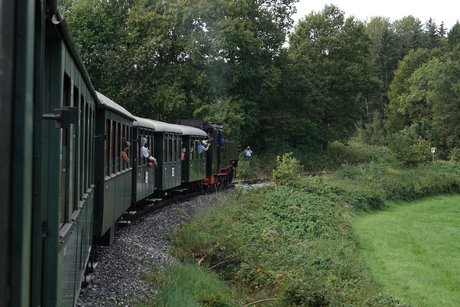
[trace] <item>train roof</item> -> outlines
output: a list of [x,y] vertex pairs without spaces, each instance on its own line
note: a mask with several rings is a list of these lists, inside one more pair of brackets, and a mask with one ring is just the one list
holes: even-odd
[[174,125],[176,126],[180,129],[182,130],[183,135],[197,136],[201,136],[205,138],[207,138],[207,133],[204,131],[198,128],[193,127],[185,125]]
[[131,119],[135,119],[134,115],[133,115],[123,107],[120,105],[116,103],[109,98],[99,92],[96,92],[99,100],[100,104],[101,105],[116,112],[120,113]]
[[172,133],[183,134],[183,131],[176,125],[150,119],[138,117],[135,117],[135,121],[133,125],[139,127],[144,127],[152,129],[156,131],[157,132],[168,132]]

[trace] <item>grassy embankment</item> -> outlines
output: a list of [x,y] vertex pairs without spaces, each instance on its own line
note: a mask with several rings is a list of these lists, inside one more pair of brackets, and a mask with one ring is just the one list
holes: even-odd
[[[155,302],[149,302],[145,305],[168,306],[243,306],[258,302],[266,306],[341,306],[345,305],[362,306],[397,306],[403,304],[388,293],[382,293],[382,289],[369,273],[360,253],[351,227],[352,219],[356,212],[383,209],[388,201],[399,200],[412,200],[435,194],[460,191],[460,165],[442,162],[406,169],[392,163],[383,162],[380,154],[369,160],[376,161],[357,166],[345,165],[333,174],[316,177],[304,177],[291,180],[278,180],[279,185],[245,192],[239,191],[223,199],[220,207],[207,212],[190,223],[183,226],[173,237],[175,247],[173,251],[184,263],[194,263],[173,268],[157,280],[160,290]],[[289,165],[278,163],[278,174],[289,169]]]

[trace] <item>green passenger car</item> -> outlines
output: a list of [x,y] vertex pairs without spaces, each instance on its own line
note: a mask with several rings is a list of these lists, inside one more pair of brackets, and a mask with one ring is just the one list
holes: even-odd
[[97,193],[97,201],[95,213],[95,236],[100,238],[102,244],[111,244],[114,238],[114,224],[131,205],[132,195],[132,159],[129,163],[125,163],[122,158],[122,144],[126,141],[132,143],[134,116],[125,109],[102,94],[98,93],[100,103],[97,110],[96,145],[96,159],[102,163],[95,164],[96,184],[98,188]]
[[197,148],[197,144],[201,141],[207,138],[207,134],[203,130],[188,126],[181,125],[177,126],[182,130],[181,160],[182,162],[182,183],[186,184],[202,180],[206,178],[206,158],[205,154],[199,154]]
[[43,82],[35,94],[34,159],[33,239],[32,252],[31,306],[71,306],[75,305],[92,246],[93,226],[93,214],[95,198],[95,191],[93,167],[95,162],[94,155],[94,136],[97,97],[87,73],[70,37],[66,22],[56,13],[54,17],[59,23],[45,19],[47,26],[41,42],[36,44],[43,50],[36,50],[36,59],[40,59],[36,64],[41,63],[35,72],[36,84]]
[[175,125],[159,121],[151,120],[152,125],[154,125],[155,132],[154,133],[154,156],[157,160],[158,164],[155,171],[155,189],[158,194],[167,194],[168,191],[181,185],[181,171],[180,148],[182,140],[182,130]]
[[153,163],[149,163],[149,159],[141,155],[142,146],[145,146],[152,155],[154,154],[154,140],[155,124],[149,119],[135,117],[133,140],[132,148],[133,148],[132,154],[133,160],[133,194],[132,199],[134,203],[144,199],[153,194],[155,190],[155,171],[157,168]]

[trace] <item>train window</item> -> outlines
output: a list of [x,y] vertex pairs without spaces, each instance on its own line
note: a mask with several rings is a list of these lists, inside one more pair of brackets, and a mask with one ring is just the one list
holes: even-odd
[[131,145],[129,149],[130,157],[133,157],[131,158],[130,158],[130,162],[129,166],[131,167],[133,165],[132,162],[134,157],[134,153],[133,149],[135,149],[131,146],[133,146],[132,142],[133,136],[133,127],[129,127],[128,130],[129,128],[128,140],[130,141]]
[[174,135],[171,136],[172,140],[172,148],[171,159],[173,162],[177,160],[176,158],[177,150],[176,151],[177,145],[177,137]]
[[167,162],[168,155],[166,154],[168,153],[167,149],[168,145],[166,135],[164,135],[163,144],[163,150],[162,148],[164,158],[164,162]]
[[[122,152],[124,148],[122,147],[124,146],[123,144],[127,141],[126,136],[126,127],[123,123],[121,126],[121,152]],[[126,167],[126,163],[124,163],[122,156],[122,154],[120,154],[121,166],[121,170],[124,170]]]
[[195,147],[196,139],[192,139],[192,141],[190,145],[190,157],[191,159],[195,159]]
[[[59,220],[61,226],[68,221],[68,214],[67,205],[69,193],[68,178],[70,172],[69,157],[69,152],[70,150],[68,144],[70,130],[64,127],[61,131],[61,151],[60,170],[61,176],[59,192]],[[63,93],[63,100],[62,104],[65,106],[69,106],[71,102],[71,81],[68,75],[66,73],[64,76]]]
[[106,130],[105,149],[106,168],[106,174],[107,176],[110,175],[110,149],[111,131],[111,121],[108,119],[106,119]]
[[168,140],[169,145],[168,148],[168,161],[171,162],[173,161],[173,140],[171,135],[169,135]]
[[[123,138],[125,142],[130,142],[130,131],[128,126],[127,125],[123,125]],[[126,163],[123,161],[122,160],[123,169],[127,169],[130,168],[132,157],[131,153],[130,155],[131,147],[130,145],[128,148],[127,156],[128,154],[129,161],[130,162]],[[122,148],[123,146],[123,141],[122,143]],[[123,151],[123,148],[122,149]]]
[[95,112],[94,108],[95,106],[94,101],[91,101],[90,110],[90,134],[89,132],[90,140],[89,142],[90,146],[90,157],[89,178],[89,186],[91,186],[94,182],[94,172],[90,171],[94,169],[94,163],[95,153],[94,155],[95,144],[93,136],[95,135]]
[[149,132],[150,136],[149,137],[149,145],[148,147],[150,151],[150,155],[153,156],[154,156],[154,137],[150,130]]
[[116,170],[118,173],[121,169],[121,133],[122,135],[121,127],[121,123],[117,123],[117,136],[116,141],[117,139],[116,150]]
[[138,166],[141,166],[143,164],[143,160],[141,154],[141,152],[142,142],[141,142],[143,130],[139,130],[139,133],[137,145],[136,149],[137,151],[136,155],[138,156]]
[[[80,157],[80,161],[83,159],[85,150],[83,150],[85,126],[84,125],[84,110],[83,112],[84,105],[84,101],[82,96],[81,96],[78,103],[79,107],[78,106],[79,125],[79,129],[78,140],[80,151],[79,155]],[[79,195],[80,200],[84,199],[83,198],[84,176],[85,170],[82,165],[84,163],[80,162],[79,189],[80,192]]]
[[176,161],[180,161],[180,141],[179,136],[176,136],[175,141],[175,159]]
[[89,166],[91,162],[90,159],[92,150],[90,140],[91,122],[92,124],[91,111],[89,102],[85,101],[84,97],[82,95],[81,99],[84,107],[84,117],[85,121],[83,122],[84,128],[83,140],[84,144],[84,148],[83,155],[84,159],[83,163],[84,171],[85,176],[83,182],[83,187],[85,188],[85,192],[89,188],[90,174],[90,170]]
[[113,120],[112,123],[112,134],[111,155],[111,159],[112,167],[111,172],[114,173],[115,173],[116,169],[116,162],[115,164],[116,158],[116,143],[117,137],[116,128],[116,124]]

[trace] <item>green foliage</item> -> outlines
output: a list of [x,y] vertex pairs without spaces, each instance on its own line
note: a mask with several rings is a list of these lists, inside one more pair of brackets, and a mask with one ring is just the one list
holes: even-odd
[[452,162],[460,162],[460,148],[454,148],[450,151],[449,156],[449,160]]
[[437,161],[438,162],[423,164],[416,168],[400,166],[393,164],[375,164],[373,163],[356,167],[350,166],[343,167],[337,174],[338,178],[343,179],[350,184],[359,184],[359,186],[364,188],[375,196],[380,198],[384,201],[395,200],[411,200],[420,198],[445,192],[450,192],[455,193],[459,191],[460,183],[460,167],[457,163]]
[[293,155],[293,153],[286,153],[281,156],[277,156],[276,159],[277,164],[276,169],[273,170],[272,174],[272,178],[275,183],[280,185],[286,184],[298,176],[300,172],[302,167],[300,163]]
[[389,148],[396,154],[399,161],[406,165],[417,165],[417,164],[429,161],[431,158],[431,145],[428,141],[421,138],[422,137],[417,137],[416,126],[412,126],[403,130],[390,136],[388,143]]
[[367,123],[364,128],[358,129],[357,133],[358,137],[362,142],[366,144],[377,145],[381,146],[385,144],[385,134],[383,120],[380,112],[374,110],[374,113],[371,122]]
[[410,78],[415,71],[432,58],[434,52],[424,49],[418,49],[409,52],[400,63],[397,69],[393,80],[390,86],[390,102],[386,110],[387,120],[386,118],[385,126],[390,134],[402,130],[408,121],[409,123],[408,114],[403,111],[402,100],[409,91],[410,87]]
[[224,282],[220,281],[217,276],[208,272],[204,271],[192,264],[180,264],[170,268],[158,278],[160,285],[159,289],[154,301],[144,304],[147,306],[161,306],[165,307],[214,306],[234,306],[229,297],[229,291]]
[[386,147],[364,144],[356,141],[356,140],[352,140],[345,144],[338,142],[333,142],[330,146],[328,152],[308,151],[297,151],[296,156],[300,157],[302,164],[307,172],[307,173],[314,174],[328,172],[337,170],[344,164],[349,164],[353,165],[372,162],[396,162],[396,158],[393,152]]

